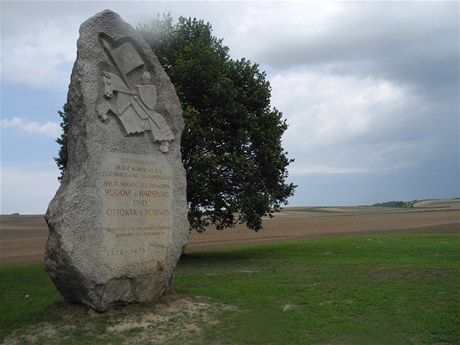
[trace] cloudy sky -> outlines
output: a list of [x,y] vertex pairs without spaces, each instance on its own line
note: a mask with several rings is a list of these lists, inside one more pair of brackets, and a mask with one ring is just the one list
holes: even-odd
[[58,186],[58,171],[53,160],[59,148],[54,139],[60,135],[58,110],[65,104],[72,65],[75,59],[79,25],[89,17],[106,8],[116,11],[130,24],[147,23],[159,13],[170,13],[175,20],[181,15],[205,20],[212,24],[215,36],[223,39],[234,59],[245,57],[258,64],[266,71],[272,87],[272,105],[282,111],[290,126],[283,138],[283,145],[295,162],[290,167],[289,180],[298,185],[296,195],[290,199],[290,205],[365,205],[383,201],[459,197],[459,156],[459,5],[458,1],[444,2],[282,2],[260,1],[256,2],[186,1],[137,2],[87,1],[13,2],[1,1],[1,213],[44,213]]

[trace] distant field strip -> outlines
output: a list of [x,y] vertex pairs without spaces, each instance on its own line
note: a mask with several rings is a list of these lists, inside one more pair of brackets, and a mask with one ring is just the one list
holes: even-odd
[[[449,200],[429,200],[417,202],[413,208],[397,208],[364,206],[360,207],[299,207],[285,208],[273,218],[267,218],[263,220],[263,229],[257,233],[246,229],[244,225],[239,225],[232,229],[217,231],[212,228],[202,234],[195,233],[191,234],[187,252],[203,251],[251,244],[277,242],[358,233],[405,232],[460,232],[460,198]],[[0,216],[0,265],[9,265],[21,263],[38,263],[43,262],[44,253],[48,230],[42,215],[32,216]]]

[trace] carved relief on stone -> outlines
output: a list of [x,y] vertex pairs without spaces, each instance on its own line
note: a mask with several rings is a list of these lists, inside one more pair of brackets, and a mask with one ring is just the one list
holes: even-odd
[[[169,142],[175,139],[174,135],[165,120],[163,116],[154,110],[157,102],[157,91],[156,87],[152,82],[150,73],[146,70],[144,62],[134,47],[130,42],[125,42],[114,49],[103,37],[100,40],[104,50],[115,66],[119,75],[104,70],[102,71],[101,80],[103,88],[103,95],[97,107],[99,118],[104,122],[108,120],[108,114],[111,112],[116,115],[124,130],[127,135],[138,133],[151,132],[152,142],[160,142],[159,150],[164,153],[169,152]],[[144,71],[134,87],[129,87],[128,74],[139,68],[143,68]]]

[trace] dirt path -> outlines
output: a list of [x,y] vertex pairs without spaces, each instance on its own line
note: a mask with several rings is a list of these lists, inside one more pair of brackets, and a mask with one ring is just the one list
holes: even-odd
[[[238,226],[234,229],[219,231],[212,229],[202,234],[192,233],[186,252],[193,252],[255,244],[314,238],[326,236],[366,233],[399,232],[460,232],[460,212],[451,210],[439,210],[423,212],[407,212],[389,213],[332,215],[328,216],[323,213],[314,215],[287,210],[270,219],[265,219],[263,223],[264,229],[257,233],[249,230],[242,226]],[[43,259],[48,230],[42,215],[31,215],[29,216],[0,216],[0,265],[9,265],[25,263],[41,263]]]

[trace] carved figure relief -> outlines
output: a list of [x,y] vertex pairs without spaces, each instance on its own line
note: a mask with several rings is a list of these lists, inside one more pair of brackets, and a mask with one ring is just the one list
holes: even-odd
[[134,87],[130,87],[128,81],[128,74],[133,71],[144,66],[144,63],[136,50],[130,42],[126,42],[113,50],[107,41],[101,38],[102,45],[106,53],[112,60],[119,73],[119,75],[102,70],[102,75],[103,97],[97,108],[99,118],[104,122],[108,120],[108,114],[111,112],[116,115],[125,131],[126,135],[138,133],[151,132],[152,142],[160,142],[160,152],[167,153],[169,150],[169,145],[170,141],[175,140],[174,135],[162,115],[155,111],[155,107],[157,102],[157,91],[156,87],[152,82],[150,73],[144,69],[139,81]]

